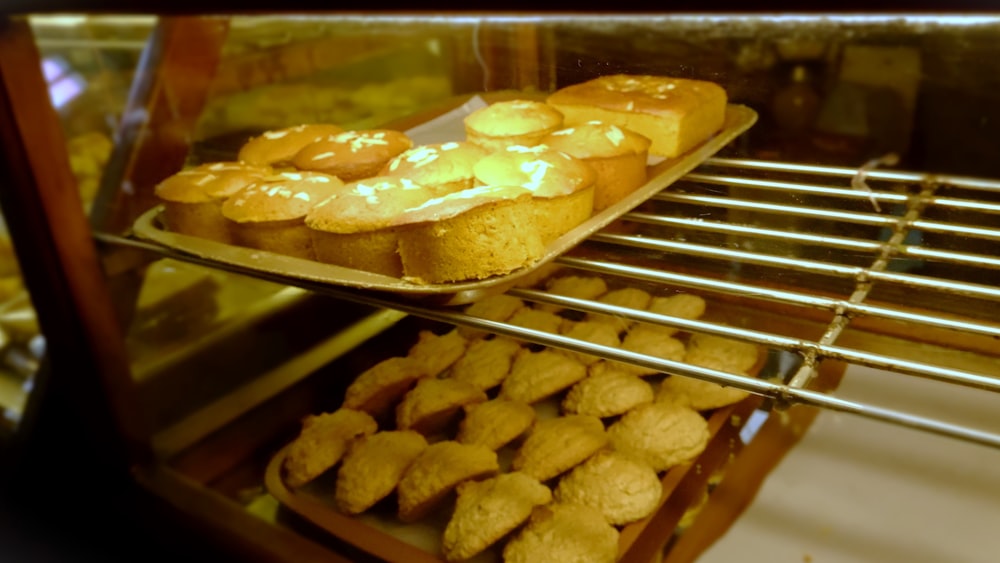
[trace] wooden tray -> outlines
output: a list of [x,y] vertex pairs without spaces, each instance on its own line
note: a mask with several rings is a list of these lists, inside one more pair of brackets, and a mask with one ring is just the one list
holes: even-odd
[[[328,472],[311,483],[297,489],[287,488],[282,476],[282,468],[287,452],[287,445],[271,459],[265,474],[265,487],[284,507],[341,540],[383,560],[410,563],[441,563],[445,561],[440,552],[440,540],[453,508],[452,503],[419,522],[408,524],[401,523],[395,516],[394,495],[360,516],[349,516],[338,511],[334,503],[335,471]],[[751,395],[739,403],[713,411],[708,419],[710,439],[703,453],[693,462],[673,467],[662,474],[663,494],[656,510],[649,517],[620,528],[618,561],[647,563],[658,558],[685,511],[699,502],[707,488],[710,477],[725,466],[741,447],[739,433],[752,412],[760,405],[763,398]],[[471,560],[476,563],[500,560],[501,542]],[[513,454],[513,448],[503,448],[498,453],[502,469]],[[552,409],[552,405],[543,405],[541,409]]]
[[456,305],[468,303],[490,294],[503,292],[512,287],[522,278],[558,257],[679,179],[716,153],[753,125],[757,119],[757,113],[749,107],[731,104],[728,108],[723,129],[705,143],[681,156],[661,161],[649,167],[649,179],[647,183],[615,204],[603,210],[550,244],[538,262],[505,275],[474,281],[440,284],[418,284],[402,279],[258,250],[235,246],[168,231],[161,220],[162,207],[157,206],[140,216],[133,225],[134,235],[181,252],[217,262],[272,275],[310,281],[420,297],[432,296],[437,304]]

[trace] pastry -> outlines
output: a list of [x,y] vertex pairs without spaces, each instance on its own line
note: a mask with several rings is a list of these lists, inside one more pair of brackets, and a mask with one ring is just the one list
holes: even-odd
[[636,407],[625,414],[608,428],[607,432],[613,449],[650,465],[658,472],[665,471],[675,466],[694,460],[706,447],[709,437],[708,422],[696,411],[686,406],[660,402],[654,402]]
[[[706,302],[702,297],[692,294],[681,293],[669,296],[658,296],[651,299],[647,308],[649,312],[661,315],[693,320],[700,318],[706,310]],[[677,328],[667,326],[644,323],[644,328],[657,330],[663,335],[670,336],[678,332]]]
[[540,401],[573,385],[587,376],[587,368],[583,363],[559,351],[549,348],[535,352],[523,347],[516,355],[510,372],[501,385],[499,396],[531,404]]
[[404,522],[414,522],[422,518],[445,501],[448,496],[461,482],[492,477],[498,473],[499,467],[496,453],[485,446],[462,444],[449,440],[431,444],[417,457],[404,473],[397,488],[398,507],[398,517]]
[[521,471],[542,481],[546,481],[561,474],[582,462],[608,444],[608,437],[602,422],[597,417],[585,415],[567,415],[561,417],[536,421],[531,430],[515,454],[511,464],[511,469]]
[[418,332],[418,341],[408,349],[407,356],[421,363],[429,376],[437,377],[465,354],[469,342],[454,328],[445,333],[439,334],[429,330],[422,330]]
[[545,248],[544,232],[535,213],[534,198],[529,190],[516,186],[484,185],[438,197],[406,210],[397,217],[396,223],[402,226],[399,237],[399,252],[405,277],[412,282],[429,284],[483,279],[498,275],[503,275],[533,264],[542,258]]
[[474,111],[464,118],[464,127],[467,141],[491,152],[502,150],[514,145],[533,146],[538,144],[545,136],[561,127],[563,120],[562,115],[551,106],[540,101],[528,100],[508,100],[494,103]]
[[337,176],[346,183],[377,176],[379,172],[390,160],[413,146],[412,140],[403,132],[386,129],[348,131],[318,139],[306,145],[291,159],[295,167],[301,170],[317,171]]
[[585,505],[556,503],[536,508],[526,524],[504,547],[503,558],[506,563],[614,563],[618,558],[619,531],[610,524],[597,509]]
[[[664,335],[660,328],[644,324],[638,324],[629,330],[622,340],[621,349],[637,353],[673,361],[682,361],[685,353],[685,347],[683,342],[673,337]],[[616,369],[643,376],[656,374],[661,372],[652,368],[620,362],[615,363]]]
[[324,174],[301,172],[283,172],[253,183],[227,199],[220,209],[227,221],[235,244],[311,260],[315,259],[309,228],[305,224],[305,217],[314,206],[332,195],[344,184],[337,177]]
[[541,143],[571,155],[589,164],[596,172],[594,202],[594,213],[599,212],[616,203],[646,183],[648,153],[651,142],[648,138],[629,129],[598,121],[589,121],[578,125],[557,130],[543,139]]
[[565,413],[590,415],[604,418],[621,415],[635,407],[652,402],[654,398],[653,387],[645,380],[624,370],[612,368],[600,375],[588,377],[574,385],[566,395],[562,403],[562,409]]
[[563,318],[554,313],[530,307],[524,307],[519,309],[509,318],[507,322],[512,325],[524,328],[556,334],[559,333],[564,322]]
[[428,445],[426,439],[419,433],[412,431],[389,430],[362,437],[355,441],[343,458],[337,477],[335,488],[335,501],[339,509],[346,514],[360,514],[391,494],[395,489],[407,468]]
[[378,175],[402,177],[407,178],[429,189],[437,197],[474,187],[475,178],[473,170],[474,164],[487,155],[488,151],[476,145],[466,142],[448,142],[416,146],[396,156],[383,167]]
[[325,137],[342,133],[343,129],[337,125],[324,123],[304,124],[267,131],[248,140],[240,149],[238,155],[238,160],[249,164],[260,165],[268,165],[276,167],[291,167],[291,160],[298,151],[308,144]]
[[396,427],[401,430],[415,430],[427,436],[441,433],[457,420],[463,406],[486,401],[487,394],[473,384],[454,379],[445,379],[427,378],[419,381],[415,387],[408,391],[396,408]]
[[409,390],[421,379],[429,376],[426,366],[413,358],[403,357],[389,357],[361,373],[346,389],[343,407],[366,412],[377,418],[384,418],[394,411],[396,405]]
[[613,451],[602,451],[594,455],[561,478],[553,494],[558,503],[586,505],[598,509],[609,523],[616,526],[626,525],[646,517],[655,512],[663,493],[663,486],[656,472],[648,465]]
[[574,126],[595,120],[613,124],[632,130],[650,139],[649,154],[671,158],[678,156],[702,143],[723,128],[728,96],[722,87],[712,82],[661,76],[616,74],[603,76],[581,83],[561,88],[548,96],[547,102],[563,114],[565,126]]
[[548,504],[552,499],[552,491],[537,480],[520,472],[511,472],[481,481],[467,481],[458,485],[455,509],[444,530],[442,541],[442,551],[447,561],[464,561],[482,552],[526,521],[536,506]]
[[[615,348],[619,347],[621,343],[618,332],[613,326],[605,323],[586,321],[568,322],[561,327],[563,335],[572,338],[603,346]],[[561,351],[588,366],[600,360],[599,356],[567,350]]]
[[[592,300],[607,292],[607,285],[603,278],[594,276],[569,275],[549,279],[546,284],[546,291],[553,294],[585,300]],[[546,304],[538,304],[538,309],[554,312],[560,312],[564,308],[560,305]]]
[[[635,287],[626,287],[610,290],[597,298],[598,302],[627,309],[646,310],[652,298],[649,292]],[[635,322],[623,317],[598,313],[588,313],[585,319],[595,322],[603,322],[611,325],[620,333],[628,329]]]
[[[754,344],[713,335],[701,334],[693,334],[689,340],[684,362],[729,373],[745,375],[756,365],[758,358],[758,348]],[[674,375],[662,381],[655,400],[683,404],[699,411],[711,410],[739,402],[751,394],[747,391],[736,387],[722,385],[712,382],[684,376]]]
[[377,429],[377,422],[365,412],[344,408],[332,412],[315,415],[308,415],[303,419],[300,433],[289,445],[283,465],[287,484],[291,487],[299,487],[311,481],[338,463],[346,452],[351,441],[357,438],[375,433]]
[[530,404],[502,398],[496,398],[488,401],[472,404],[465,407],[465,416],[460,422],[456,440],[461,443],[482,445],[495,451],[512,442],[530,428],[536,418],[536,411]]
[[[511,318],[517,311],[526,305],[520,298],[505,294],[493,294],[485,297],[468,305],[465,309],[465,313],[471,316],[493,321],[504,322]],[[458,329],[462,335],[469,339],[486,335],[487,331],[461,325]]]
[[478,388],[487,391],[501,384],[510,371],[515,354],[521,349],[521,344],[515,340],[507,338],[498,337],[490,339],[477,339],[469,345],[464,355],[453,364],[448,377],[473,384]]

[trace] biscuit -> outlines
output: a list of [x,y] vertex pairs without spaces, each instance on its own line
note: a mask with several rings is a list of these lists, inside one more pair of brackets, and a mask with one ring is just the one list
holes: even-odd
[[[682,361],[685,353],[684,343],[677,339],[667,335],[660,327],[652,327],[648,325],[636,325],[630,329],[622,341],[621,348],[636,353],[674,361]],[[615,364],[616,368],[640,376],[656,374],[658,370],[646,367],[619,362]]]
[[[754,344],[712,335],[694,334],[689,340],[684,362],[729,373],[746,375],[756,365],[758,358],[758,348]],[[746,390],[693,378],[674,375],[667,378],[661,384],[656,397],[657,401],[672,402],[689,406],[697,411],[705,411],[737,403],[751,394]]]
[[613,449],[642,462],[649,464],[657,472],[665,471],[674,466],[691,461],[701,454],[707,445],[709,434],[707,421],[696,411],[688,407],[670,403],[654,402],[632,409],[609,427],[607,431]]
[[[507,321],[519,310],[526,306],[522,299],[505,294],[495,294],[479,300],[469,305],[464,309],[467,315],[493,321],[502,322]],[[486,335],[489,332],[461,325],[457,330],[465,337],[469,339]]]
[[568,415],[557,418],[537,421],[514,456],[511,465],[511,469],[521,471],[542,481],[555,477],[582,462],[608,444],[609,439],[600,419],[594,416],[582,415]]
[[487,401],[487,395],[482,389],[470,383],[454,379],[443,379],[427,378],[418,382],[416,386],[405,395],[396,408],[396,427],[401,430],[414,430],[426,436],[442,432],[457,420],[462,407],[470,404]]
[[[617,330],[611,324],[589,321],[574,322],[568,321],[562,326],[562,332],[565,336],[595,344],[616,348],[620,347],[621,343]],[[586,365],[592,364],[599,361],[601,357],[589,354],[565,350],[564,353]]]
[[565,319],[554,313],[529,307],[525,307],[515,312],[508,320],[508,323],[512,325],[550,333],[559,333]]
[[346,452],[350,442],[356,438],[375,433],[377,429],[377,422],[366,412],[343,408],[332,412],[315,415],[308,415],[303,419],[300,434],[289,444],[284,464],[286,482],[292,487],[299,487],[311,481],[338,463]]
[[393,492],[407,468],[428,445],[426,439],[419,433],[412,431],[383,431],[357,439],[345,455],[338,473],[335,489],[335,501],[339,509],[346,514],[359,514],[370,508]]
[[584,364],[554,349],[547,348],[537,352],[522,348],[515,356],[510,372],[501,385],[499,396],[531,404],[537,402],[573,385],[587,376],[587,369]]
[[561,478],[554,492],[555,500],[561,503],[586,505],[598,509],[609,523],[618,526],[637,521],[652,514],[659,504],[663,491],[662,484],[656,472],[648,465],[612,451],[603,451],[596,454]]
[[759,357],[759,350],[757,345],[747,342],[715,335],[697,333],[690,336],[684,361],[690,363],[704,367],[708,367],[729,373],[746,374],[756,365]]
[[446,333],[441,335],[428,330],[423,330],[418,333],[418,341],[409,349],[407,356],[420,362],[425,366],[427,374],[432,377],[436,377],[461,357],[465,352],[468,342],[455,328]]
[[[626,287],[612,290],[596,298],[600,302],[606,304],[629,309],[646,310],[652,298],[649,292],[635,287]],[[625,318],[598,313],[587,313],[586,320],[593,322],[600,322],[609,324],[620,333],[628,329],[635,322]]]
[[500,385],[509,373],[516,354],[521,348],[521,344],[517,341],[508,338],[499,337],[490,339],[477,339],[471,343],[463,356],[452,365],[448,377],[470,383],[483,390],[488,390]]
[[552,499],[552,491],[537,480],[520,472],[505,473],[483,481],[468,481],[458,484],[455,510],[445,528],[442,540],[442,551],[447,561],[462,561],[470,558],[485,550],[527,520],[536,506],[548,504]]
[[598,510],[584,505],[555,503],[536,508],[526,524],[504,547],[503,558],[506,563],[613,563],[618,557],[619,531],[606,521]]
[[[647,308],[648,312],[674,317],[679,317],[684,319],[693,320],[700,318],[706,310],[706,303],[704,299],[697,295],[682,293],[669,296],[661,296],[652,298]],[[642,325],[648,328],[661,331],[666,336],[670,336],[678,332],[678,328],[648,324]]]
[[573,414],[583,414],[606,418],[620,415],[639,405],[650,403],[654,400],[654,389],[647,381],[633,374],[613,368],[601,375],[589,377],[575,384],[568,392],[562,403],[563,412]]
[[497,398],[489,401],[465,406],[465,416],[459,424],[456,440],[461,443],[483,445],[495,451],[513,441],[530,428],[536,417],[536,410],[529,404],[502,398]]
[[366,412],[377,418],[388,416],[402,397],[415,385],[418,380],[428,376],[426,367],[415,359],[404,357],[390,357],[378,363],[360,374],[346,389],[342,407]]
[[[550,279],[546,284],[546,292],[553,294],[582,299],[594,299],[607,292],[607,284],[602,278],[595,276],[581,276],[571,275]],[[561,305],[547,304],[537,304],[538,309],[553,312],[558,312],[564,309]]]
[[497,453],[483,446],[462,444],[451,440],[433,443],[425,449],[404,472],[397,488],[399,508],[398,517],[404,522],[415,522],[444,502],[446,498],[461,482],[493,476],[499,472]]

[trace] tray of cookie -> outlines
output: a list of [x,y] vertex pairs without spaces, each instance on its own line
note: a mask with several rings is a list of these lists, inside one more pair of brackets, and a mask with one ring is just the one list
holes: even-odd
[[[578,353],[461,326],[419,331],[405,355],[383,358],[355,376],[348,385],[337,410],[306,415],[297,436],[272,457],[264,476],[267,489],[287,510],[379,559],[391,561],[649,561],[662,551],[674,530],[705,501],[708,490],[740,447],[739,432],[762,399],[737,389]],[[470,315],[750,377],[761,377],[766,355],[755,345],[709,335],[679,332],[670,328],[528,302],[504,293],[486,297],[466,307]],[[557,275],[538,283],[550,291],[691,319],[705,314],[705,299],[690,293],[653,294],[638,286],[612,286],[597,276]]]
[[304,124],[265,132],[248,140],[231,161],[207,162],[179,171],[155,186],[160,204],[139,217],[133,225],[133,235],[188,254],[239,267],[312,281],[411,295],[475,295],[501,292],[667,187],[750,128],[758,117],[752,108],[728,102],[726,91],[712,82],[656,76],[613,75],[562,88],[541,99],[525,96],[488,102],[477,94],[407,130],[379,129],[345,131],[333,124]]

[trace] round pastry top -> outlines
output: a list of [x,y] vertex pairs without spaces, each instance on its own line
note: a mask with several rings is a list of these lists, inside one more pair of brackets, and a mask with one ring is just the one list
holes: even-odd
[[511,100],[497,102],[485,107],[478,109],[469,114],[464,120],[465,127],[483,135],[494,136],[513,136],[559,128],[563,121],[563,115],[555,108],[543,102],[528,100]]
[[336,167],[339,163],[349,162],[366,163],[387,161],[412,147],[412,140],[403,132],[386,129],[348,131],[316,140],[302,148],[291,160],[298,169],[309,170],[320,170]]
[[348,183],[336,190],[334,194],[314,207],[307,215],[305,221],[310,228],[331,233],[348,234],[376,230],[393,226],[401,213],[408,209],[417,207],[432,197],[428,189],[408,179],[388,176],[378,176]]
[[642,154],[647,153],[651,143],[650,139],[632,130],[609,123],[598,121],[590,121],[582,124],[561,129],[550,134],[541,143],[580,159],[611,157],[629,154]]
[[589,187],[595,182],[596,174],[592,167],[581,160],[545,145],[540,145],[532,147],[515,146],[493,153],[479,161],[475,166],[475,174],[477,182],[487,185],[510,185],[526,187],[539,197],[556,197],[570,194]]
[[563,105],[585,105],[596,106],[615,111],[658,114],[690,111],[713,99],[726,98],[725,90],[717,84],[708,81],[648,75],[631,75],[619,74],[604,76],[585,82],[560,89],[550,95],[546,102],[556,106]]
[[338,178],[327,174],[311,172],[282,172],[252,183],[229,198],[223,203],[221,211],[226,218],[241,223],[302,219],[316,205],[329,197],[345,184]]
[[382,170],[380,174],[407,178],[421,184],[427,186],[474,179],[473,168],[474,164],[489,154],[487,150],[468,142],[459,141],[416,146],[393,158]]
[[161,181],[154,189],[155,195],[163,200],[181,203],[203,203],[225,199],[252,183],[274,173],[269,166],[251,165],[239,162],[213,162],[182,170]]
[[524,187],[516,186],[502,186],[482,185],[430,199],[417,206],[405,210],[396,220],[397,225],[439,221],[456,216],[479,206],[509,200],[527,199],[532,196],[532,192]]
[[241,148],[238,155],[240,161],[252,164],[273,164],[287,162],[300,150],[308,144],[319,139],[343,132],[343,128],[333,124],[324,124],[303,124],[285,128],[267,131],[248,140]]

